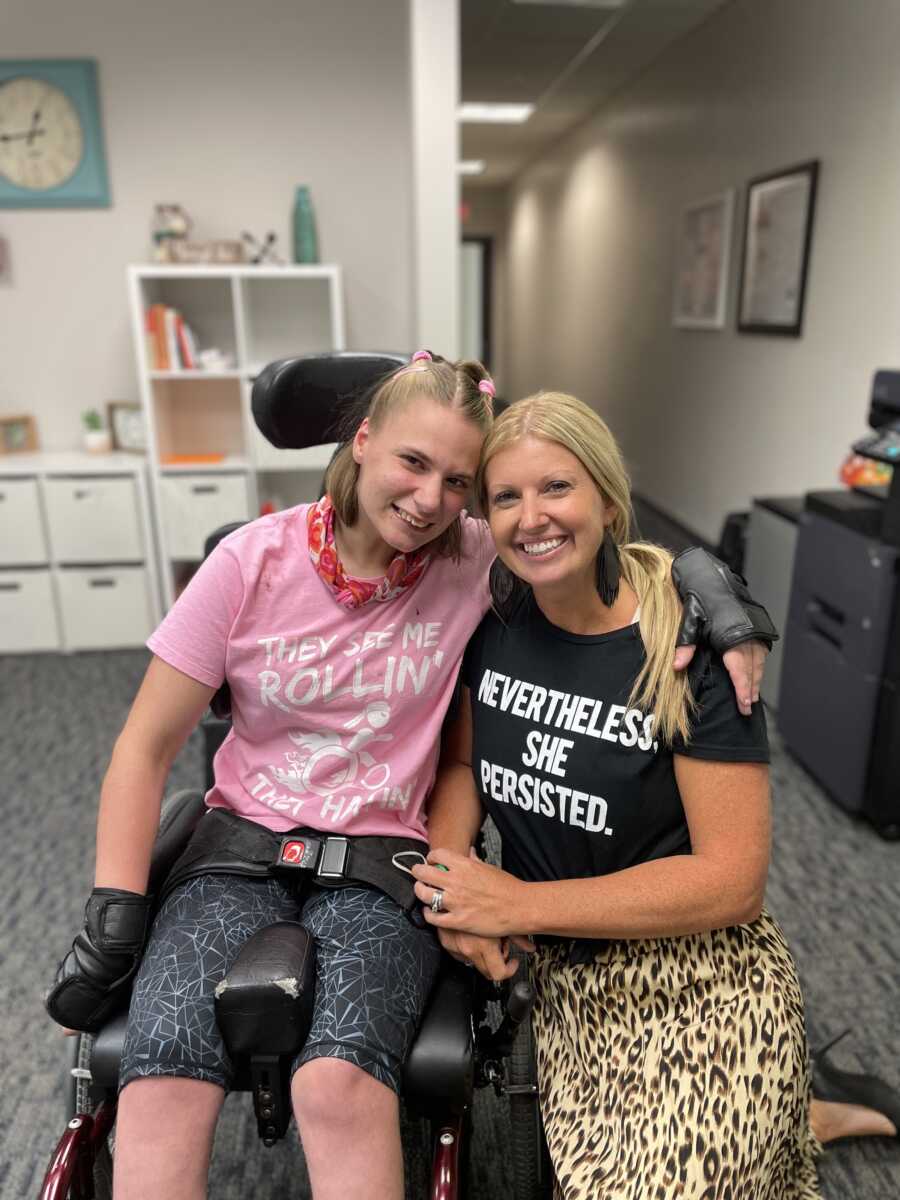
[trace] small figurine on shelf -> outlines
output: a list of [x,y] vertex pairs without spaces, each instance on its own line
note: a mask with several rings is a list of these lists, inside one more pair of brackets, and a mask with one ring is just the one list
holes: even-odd
[[90,453],[108,453],[111,449],[111,436],[109,431],[105,426],[100,411],[95,408],[83,411],[81,417],[84,429],[83,436],[84,449]]
[[284,265],[283,261],[276,252],[275,247],[277,236],[274,231],[269,231],[261,241],[256,238],[250,233],[244,230],[242,237],[247,246],[250,257],[249,262],[254,265],[269,263],[273,265]]
[[156,262],[165,263],[178,261],[176,244],[186,242],[193,223],[184,208],[176,204],[158,204],[154,206],[152,237],[154,248],[153,256]]

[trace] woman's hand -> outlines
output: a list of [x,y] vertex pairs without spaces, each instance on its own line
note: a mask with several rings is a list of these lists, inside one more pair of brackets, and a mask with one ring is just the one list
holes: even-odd
[[[747,716],[751,714],[753,704],[759,702],[759,689],[762,680],[769,649],[763,642],[756,640],[741,643],[723,653],[722,658],[733,685],[739,709],[742,715]],[[687,645],[676,648],[673,665],[676,671],[685,670],[692,660],[696,649],[696,645]]]
[[517,969],[517,959],[510,954],[510,944],[514,941],[524,949],[534,948],[523,939],[494,938],[459,932],[451,929],[441,928],[436,931],[441,945],[453,957],[467,966],[473,967],[490,980],[500,982],[513,976]]
[[[413,866],[412,872],[416,879],[415,893],[425,906],[424,913],[426,921],[440,930],[451,930],[493,939],[524,934],[517,918],[527,884],[510,874],[471,856],[467,857],[449,849],[437,848],[429,852],[427,864]],[[431,907],[437,891],[442,894],[439,910],[435,912]]]

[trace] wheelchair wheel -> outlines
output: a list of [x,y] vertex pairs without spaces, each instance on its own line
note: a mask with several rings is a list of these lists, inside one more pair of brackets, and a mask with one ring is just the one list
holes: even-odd
[[112,1200],[113,1192],[113,1163],[109,1139],[101,1148],[95,1158],[93,1168],[94,1194],[94,1200]]
[[544,1136],[536,1087],[536,1068],[530,1019],[526,1019],[519,1027],[506,1067],[509,1105],[511,1148],[514,1189],[513,1200],[544,1200],[552,1196],[553,1172]]
[[[65,1093],[66,1121],[71,1120],[77,1113],[92,1114],[98,1106],[91,1095],[91,1083],[89,1073],[93,1039],[92,1035],[81,1032],[70,1038],[69,1060]],[[94,1200],[112,1200],[113,1160],[114,1128],[95,1156],[93,1166]]]
[[86,1033],[78,1033],[69,1038],[69,1055],[66,1076],[65,1099],[65,1116],[68,1121],[78,1113],[91,1113],[93,1105],[90,1095],[90,1079],[89,1074],[93,1037]]

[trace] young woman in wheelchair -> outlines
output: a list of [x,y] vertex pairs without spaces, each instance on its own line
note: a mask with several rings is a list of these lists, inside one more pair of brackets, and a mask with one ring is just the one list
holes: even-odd
[[[488,570],[495,553],[485,526],[462,511],[492,419],[493,384],[479,363],[449,363],[422,351],[378,386],[362,424],[329,468],[323,500],[256,520],[227,537],[206,560],[148,643],[154,655],[112,757],[100,795],[95,882],[82,930],[61,965],[47,1002],[52,1017],[68,1027],[95,1031],[132,990],[120,1082],[115,1161],[116,1200],[165,1195],[170,1200],[204,1197],[214,1129],[233,1071],[214,1018],[214,991],[249,935],[281,919],[302,919],[318,945],[315,1005],[309,1036],[295,1064],[291,1096],[316,1199],[403,1195],[397,1092],[399,1071],[425,1005],[441,952],[433,931],[422,921],[411,878],[398,869],[428,851],[423,806],[434,779],[441,726],[451,701],[464,647],[489,605]],[[149,859],[169,767],[223,681],[230,685],[233,727],[217,754],[208,811],[169,880],[150,929],[153,898],[146,895]],[[276,864],[284,833],[295,830],[353,840],[351,862],[372,850],[374,874],[364,879],[339,863],[330,875],[283,875]],[[758,685],[759,643],[745,643],[729,651],[746,709]],[[686,584],[698,615],[705,606],[712,634],[723,581],[715,568]],[[753,621],[735,632],[734,607],[726,605],[720,646],[749,636]]]
[[[768,748],[761,704],[748,719],[739,716],[721,661],[702,651],[685,676],[671,673],[668,662],[682,607],[670,579],[670,557],[658,547],[630,542],[630,486],[618,448],[600,417],[574,397],[546,392],[513,405],[497,419],[483,451],[478,490],[499,554],[491,578],[494,604],[465,652],[463,698],[429,806],[430,865],[414,868],[426,916],[449,951],[493,976],[503,971],[504,940],[530,940],[534,1031],[542,1115],[559,1197],[569,1200],[639,1200],[654,1197],[808,1200],[819,1195],[814,1164],[818,1139],[866,1133],[897,1133],[887,1115],[868,1109],[814,1101],[811,1128],[808,1061],[800,986],[782,933],[762,906],[769,856]],[[468,852],[487,812],[502,834],[504,871],[478,861]]]

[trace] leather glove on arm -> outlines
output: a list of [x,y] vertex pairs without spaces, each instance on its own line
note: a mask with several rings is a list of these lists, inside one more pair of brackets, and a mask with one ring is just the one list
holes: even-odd
[[770,648],[779,635],[765,608],[753,599],[744,580],[725,564],[701,548],[694,547],[678,555],[672,563],[672,578],[684,604],[684,614],[676,645],[680,646],[708,642],[719,655],[744,641],[759,640]]
[[47,1011],[53,1019],[65,1027],[95,1033],[121,1003],[140,960],[149,923],[150,901],[146,896],[120,889],[104,887],[94,889],[86,905],[84,927],[74,940],[72,948],[58,967],[55,981],[45,1000]]

